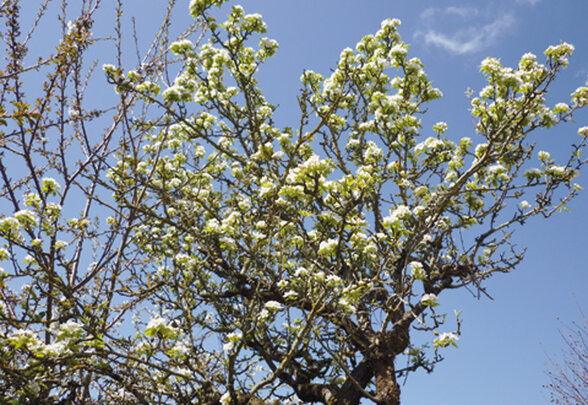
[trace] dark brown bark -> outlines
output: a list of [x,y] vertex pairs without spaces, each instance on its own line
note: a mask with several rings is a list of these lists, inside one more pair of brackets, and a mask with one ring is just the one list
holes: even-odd
[[374,366],[378,404],[383,405],[400,405],[400,389],[396,380],[394,364],[394,356],[387,356],[383,358],[375,360]]
[[396,326],[391,330],[381,337],[374,353],[373,366],[375,376],[376,396],[378,400],[378,404],[385,405],[400,405],[400,389],[396,380],[396,376],[394,362],[396,356],[404,351],[410,342],[408,326],[402,327]]
[[347,379],[337,394],[334,404],[339,405],[355,405],[359,404],[361,399],[363,396],[361,390],[356,386],[359,385],[362,389],[366,387],[373,378],[374,372],[371,362],[365,358],[351,371],[351,377],[354,379],[348,378]]

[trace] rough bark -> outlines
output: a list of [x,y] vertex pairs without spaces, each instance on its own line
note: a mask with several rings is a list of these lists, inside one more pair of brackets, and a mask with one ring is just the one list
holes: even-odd
[[381,359],[377,359],[374,363],[374,366],[378,404],[383,405],[400,405],[400,389],[396,380],[394,364],[394,356],[387,356]]
[[361,399],[363,396],[361,391],[357,386],[358,383],[363,390],[374,376],[373,369],[371,362],[364,358],[354,369],[351,373],[352,378],[347,378],[347,380],[338,392],[334,404],[339,405],[355,405],[359,404]]
[[394,361],[396,356],[404,351],[410,342],[408,326],[405,327],[395,327],[383,336],[381,336],[374,354],[373,367],[375,376],[376,396],[378,400],[378,404],[385,405],[400,405],[400,389],[396,379],[396,375]]

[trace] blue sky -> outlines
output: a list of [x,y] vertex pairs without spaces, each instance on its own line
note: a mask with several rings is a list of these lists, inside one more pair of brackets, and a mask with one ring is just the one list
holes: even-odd
[[[347,46],[353,47],[362,36],[376,31],[384,18],[399,18],[403,23],[400,31],[404,40],[410,44],[409,55],[421,58],[429,76],[444,93],[444,98],[431,104],[428,118],[423,119],[425,129],[441,119],[449,124],[448,134],[456,139],[469,135],[475,140],[465,90],[469,87],[477,91],[483,87],[483,78],[479,71],[480,61],[487,56],[499,57],[504,64],[515,66],[523,53],[534,52],[541,61],[544,48],[563,40],[575,45],[576,50],[568,68],[554,85],[548,99],[552,103],[569,100],[569,94],[588,79],[588,30],[585,24],[588,7],[587,0],[455,1],[348,0],[292,1],[249,0],[241,3],[247,13],[260,12],[268,25],[268,35],[280,43],[279,53],[262,68],[260,80],[267,98],[279,106],[277,117],[282,125],[291,125],[296,121],[298,80],[304,68],[327,74],[335,64],[340,51]],[[563,347],[559,333],[560,321],[569,322],[580,317],[578,305],[588,309],[588,298],[584,292],[588,286],[587,265],[588,194],[585,190],[581,196],[570,204],[571,213],[562,213],[547,220],[535,219],[514,235],[518,244],[528,246],[526,259],[513,273],[497,275],[486,284],[494,300],[483,298],[479,301],[466,291],[451,292],[440,297],[449,314],[455,309],[463,309],[463,327],[458,349],[446,350],[446,357],[433,374],[419,373],[412,375],[402,389],[403,404],[471,405],[524,404],[549,403],[542,387],[545,382],[546,353],[557,356]],[[555,156],[566,152],[575,139],[577,128],[588,124],[588,110],[576,115],[576,122],[541,134],[537,138],[538,143]],[[588,189],[588,172],[579,178],[579,183]]]
[[[299,118],[296,96],[300,87],[299,78],[305,68],[327,75],[344,47],[353,47],[364,35],[376,32],[385,18],[399,18],[403,23],[400,31],[404,40],[410,44],[409,55],[421,58],[429,77],[444,94],[444,99],[433,102],[423,122],[425,132],[438,120],[449,124],[448,136],[458,139],[466,135],[476,141],[465,92],[469,86],[477,92],[485,83],[479,71],[480,61],[487,56],[499,57],[505,65],[515,66],[523,53],[532,52],[541,57],[544,49],[563,40],[575,45],[576,50],[568,68],[554,85],[548,99],[550,105],[568,100],[571,92],[588,80],[588,31],[585,21],[588,11],[588,0],[496,0],[492,1],[378,0],[280,0],[246,0],[241,2],[246,12],[262,14],[268,26],[268,36],[279,41],[280,51],[260,70],[260,83],[269,101],[279,106],[276,117],[279,125],[295,125]],[[445,359],[432,374],[418,373],[411,376],[402,388],[403,405],[422,404],[452,405],[479,404],[547,404],[547,395],[541,387],[545,382],[546,353],[556,357],[563,347],[558,330],[563,322],[568,323],[580,317],[578,304],[588,312],[588,296],[583,292],[587,289],[588,169],[577,180],[587,189],[569,205],[572,213],[563,213],[546,220],[534,219],[514,235],[520,246],[528,246],[526,259],[513,273],[497,275],[485,284],[494,300],[483,298],[478,300],[466,291],[456,291],[441,295],[442,306],[451,314],[454,309],[463,310],[463,326],[458,348],[445,350]],[[562,156],[576,138],[577,128],[588,125],[588,110],[576,115],[576,121],[536,136],[538,144],[554,156]],[[125,2],[127,27],[131,14],[137,17],[140,38],[146,42],[162,17],[160,0],[134,0]],[[179,30],[188,21],[187,0],[183,0],[176,15]],[[125,67],[132,69],[136,61],[134,54],[125,55]],[[114,53],[101,55],[101,63],[115,63]],[[103,87],[100,92],[111,91]]]

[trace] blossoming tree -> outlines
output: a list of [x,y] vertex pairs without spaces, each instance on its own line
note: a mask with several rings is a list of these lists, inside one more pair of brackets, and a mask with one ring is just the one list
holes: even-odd
[[[443,96],[427,79],[420,59],[408,57],[408,46],[399,38],[399,20],[385,20],[376,34],[364,37],[354,49],[345,49],[329,78],[309,70],[302,73],[299,118],[291,127],[279,128],[273,119],[275,107],[264,97],[256,79],[259,66],[276,52],[279,43],[263,36],[266,27],[259,14],[246,14],[241,6],[233,6],[226,22],[219,24],[210,10],[226,1],[192,0],[189,10],[201,31],[195,39],[186,34],[169,46],[173,59],[160,52],[131,72],[111,64],[104,65],[105,75],[120,96],[110,129],[100,141],[84,135],[83,124],[94,116],[75,103],[73,114],[48,121],[42,98],[34,107],[16,103],[2,112],[6,131],[2,162],[11,154],[25,159],[26,174],[16,181],[2,163],[4,213],[0,228],[5,247],[1,256],[10,263],[2,277],[2,341],[0,382],[10,398],[118,403],[205,403],[240,404],[274,401],[357,405],[362,399],[381,404],[400,403],[399,377],[422,368],[431,371],[445,347],[456,346],[461,320],[449,327],[437,307],[444,291],[469,287],[484,293],[483,281],[496,272],[509,272],[524,258],[510,242],[511,231],[535,215],[551,216],[581,189],[573,181],[584,162],[579,154],[588,137],[588,127],[580,128],[571,140],[569,158],[558,163],[528,139],[531,132],[569,120],[576,110],[588,104],[588,87],[579,87],[568,102],[547,107],[545,92],[574,49],[565,43],[547,48],[545,64],[526,53],[516,68],[503,67],[497,59],[487,58],[480,67],[489,84],[470,103],[479,145],[468,138],[452,139],[445,123],[422,129],[420,118],[427,103]],[[90,12],[63,36],[78,53],[90,31]],[[37,131],[65,124],[79,128],[75,137],[44,141]],[[86,204],[77,218],[65,219],[65,199],[85,198]],[[2,79],[8,84],[25,71],[16,55]],[[165,82],[165,71],[175,58],[181,65],[173,83]],[[77,141],[83,150],[74,160],[64,152]],[[416,345],[414,335],[424,334],[430,345]],[[31,283],[19,293],[13,287],[28,279]],[[17,88],[6,86],[3,94],[19,95]],[[66,106],[58,91],[50,94]],[[94,254],[90,262],[81,252]]]

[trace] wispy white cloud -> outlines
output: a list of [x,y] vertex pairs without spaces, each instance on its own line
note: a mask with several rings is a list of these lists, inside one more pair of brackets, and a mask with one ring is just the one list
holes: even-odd
[[421,19],[426,20],[432,20],[436,17],[442,14],[457,15],[457,16],[465,18],[477,16],[479,13],[479,9],[472,7],[462,7],[451,6],[444,8],[438,8],[434,7],[423,10],[420,15]]
[[477,16],[479,12],[477,8],[469,7],[459,7],[452,6],[445,8],[444,13],[457,15],[461,17],[466,18]]
[[[452,33],[447,34],[434,29],[432,26],[432,21],[426,21],[427,29],[416,33],[416,37],[424,40],[426,44],[436,46],[445,49],[454,54],[465,54],[479,52],[495,43],[515,22],[515,17],[511,14],[504,14],[492,21],[481,26],[475,26],[472,21],[468,21],[468,25]],[[444,13],[455,14],[469,20],[478,15],[478,10],[474,8],[467,8],[449,7],[443,10]],[[426,10],[421,15],[425,14],[429,20],[441,11],[439,9],[427,9],[431,11]]]
[[430,19],[436,14],[440,11],[439,10],[438,8],[428,8],[424,10],[423,10],[420,15],[420,18],[426,20]]
[[584,80],[586,80],[587,85],[588,83],[588,67],[584,68],[583,68],[576,71],[574,75],[576,77],[578,77]]
[[542,0],[515,0],[516,3],[521,4],[527,4],[533,6],[539,3]]
[[469,41],[462,41],[452,38],[450,38],[443,34],[438,32],[430,31],[424,34],[425,42],[448,50],[453,53],[462,54],[473,52],[480,47],[477,38]]

